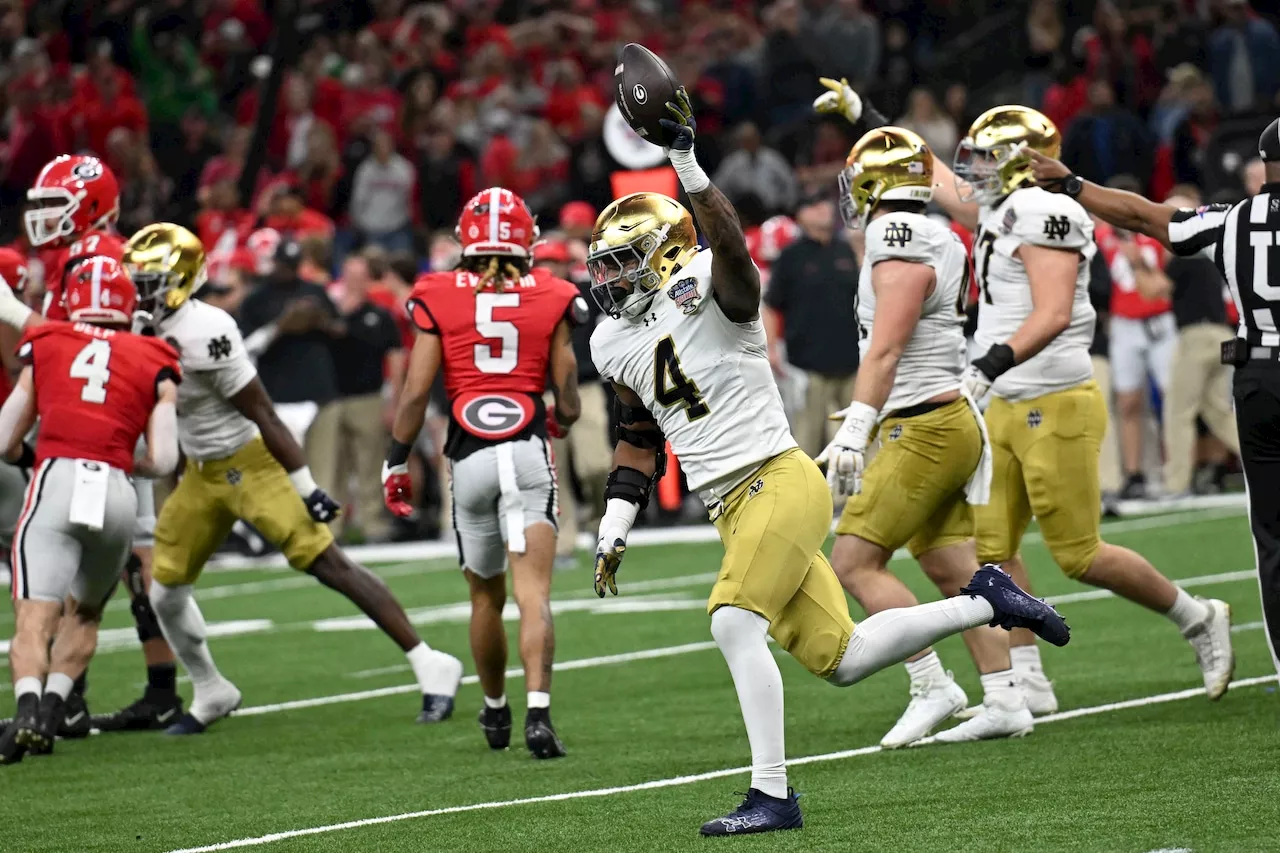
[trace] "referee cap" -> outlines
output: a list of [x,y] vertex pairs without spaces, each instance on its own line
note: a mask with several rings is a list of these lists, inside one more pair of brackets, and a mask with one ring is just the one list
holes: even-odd
[[1259,156],[1265,163],[1280,163],[1280,117],[1270,123],[1262,133],[1259,139]]

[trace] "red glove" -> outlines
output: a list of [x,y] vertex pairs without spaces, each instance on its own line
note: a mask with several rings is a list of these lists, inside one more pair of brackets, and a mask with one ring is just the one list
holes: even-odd
[[554,409],[547,409],[546,416],[546,430],[548,435],[554,439],[563,439],[567,434],[567,430],[560,425],[556,417]]
[[413,504],[412,485],[407,465],[389,466],[384,462],[382,470],[382,480],[384,492],[384,501],[389,510],[395,515],[402,518],[407,518],[414,514],[415,510]]

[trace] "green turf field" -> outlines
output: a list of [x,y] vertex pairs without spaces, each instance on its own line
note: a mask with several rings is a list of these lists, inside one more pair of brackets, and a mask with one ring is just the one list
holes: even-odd
[[[899,666],[845,691],[818,681],[781,654],[787,686],[788,755],[814,758],[791,769],[807,822],[802,831],[727,841],[697,837],[699,823],[732,809],[748,784],[749,753],[729,675],[710,639],[703,603],[719,559],[718,544],[634,547],[619,576],[621,596],[602,603],[593,597],[588,566],[556,575],[558,660],[567,667],[554,680],[553,716],[570,756],[556,762],[534,762],[522,747],[523,682],[508,683],[518,726],[510,752],[490,753],[474,721],[481,695],[472,678],[462,687],[455,719],[441,726],[415,726],[418,703],[402,654],[380,634],[360,627],[351,607],[338,596],[286,571],[213,572],[201,582],[207,620],[243,632],[210,640],[221,669],[243,690],[246,711],[197,738],[170,739],[158,734],[120,734],[58,744],[55,755],[0,769],[0,851],[155,851],[233,849],[253,843],[272,853],[311,851],[668,851],[730,846],[746,850],[933,851],[1261,851],[1280,849],[1280,707],[1272,681],[1240,685],[1215,705],[1190,693],[1201,684],[1191,649],[1164,618],[1094,593],[1059,605],[1074,629],[1070,647],[1043,651],[1065,712],[1022,740],[880,752],[872,748],[906,705],[906,675]],[[1274,676],[1262,631],[1251,544],[1243,515],[1219,511],[1124,520],[1107,537],[1142,551],[1169,575],[1232,604],[1239,680]],[[467,660],[464,583],[446,562],[379,567],[430,643]],[[144,673],[138,651],[118,642],[101,653],[90,671],[90,709],[107,711],[137,696]],[[1040,595],[1091,592],[1059,576],[1042,545],[1031,539],[1023,551]],[[939,648],[973,702],[980,699],[978,679],[955,637]],[[132,634],[126,606],[117,601],[107,618],[108,640]],[[896,569],[923,597],[935,597],[911,561],[898,561]],[[0,615],[0,637],[12,633],[12,615]]]

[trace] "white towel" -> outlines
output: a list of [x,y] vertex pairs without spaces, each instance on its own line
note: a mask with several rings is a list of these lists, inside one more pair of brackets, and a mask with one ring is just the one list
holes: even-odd
[[993,472],[993,455],[989,437],[982,411],[972,396],[961,389],[961,392],[978,423],[983,445],[981,455],[977,467],[966,484],[966,499],[969,504],[976,506],[985,505],[989,502],[991,483]]

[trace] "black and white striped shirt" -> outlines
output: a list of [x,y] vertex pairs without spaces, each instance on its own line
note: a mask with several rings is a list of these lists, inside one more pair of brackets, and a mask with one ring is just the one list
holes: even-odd
[[1240,318],[1237,334],[1252,346],[1280,347],[1280,183],[1268,183],[1257,195],[1233,205],[1219,204],[1193,209],[1183,209],[1174,214],[1168,227],[1170,245],[1176,254],[1185,256],[1200,255],[1212,259],[1226,280]]

